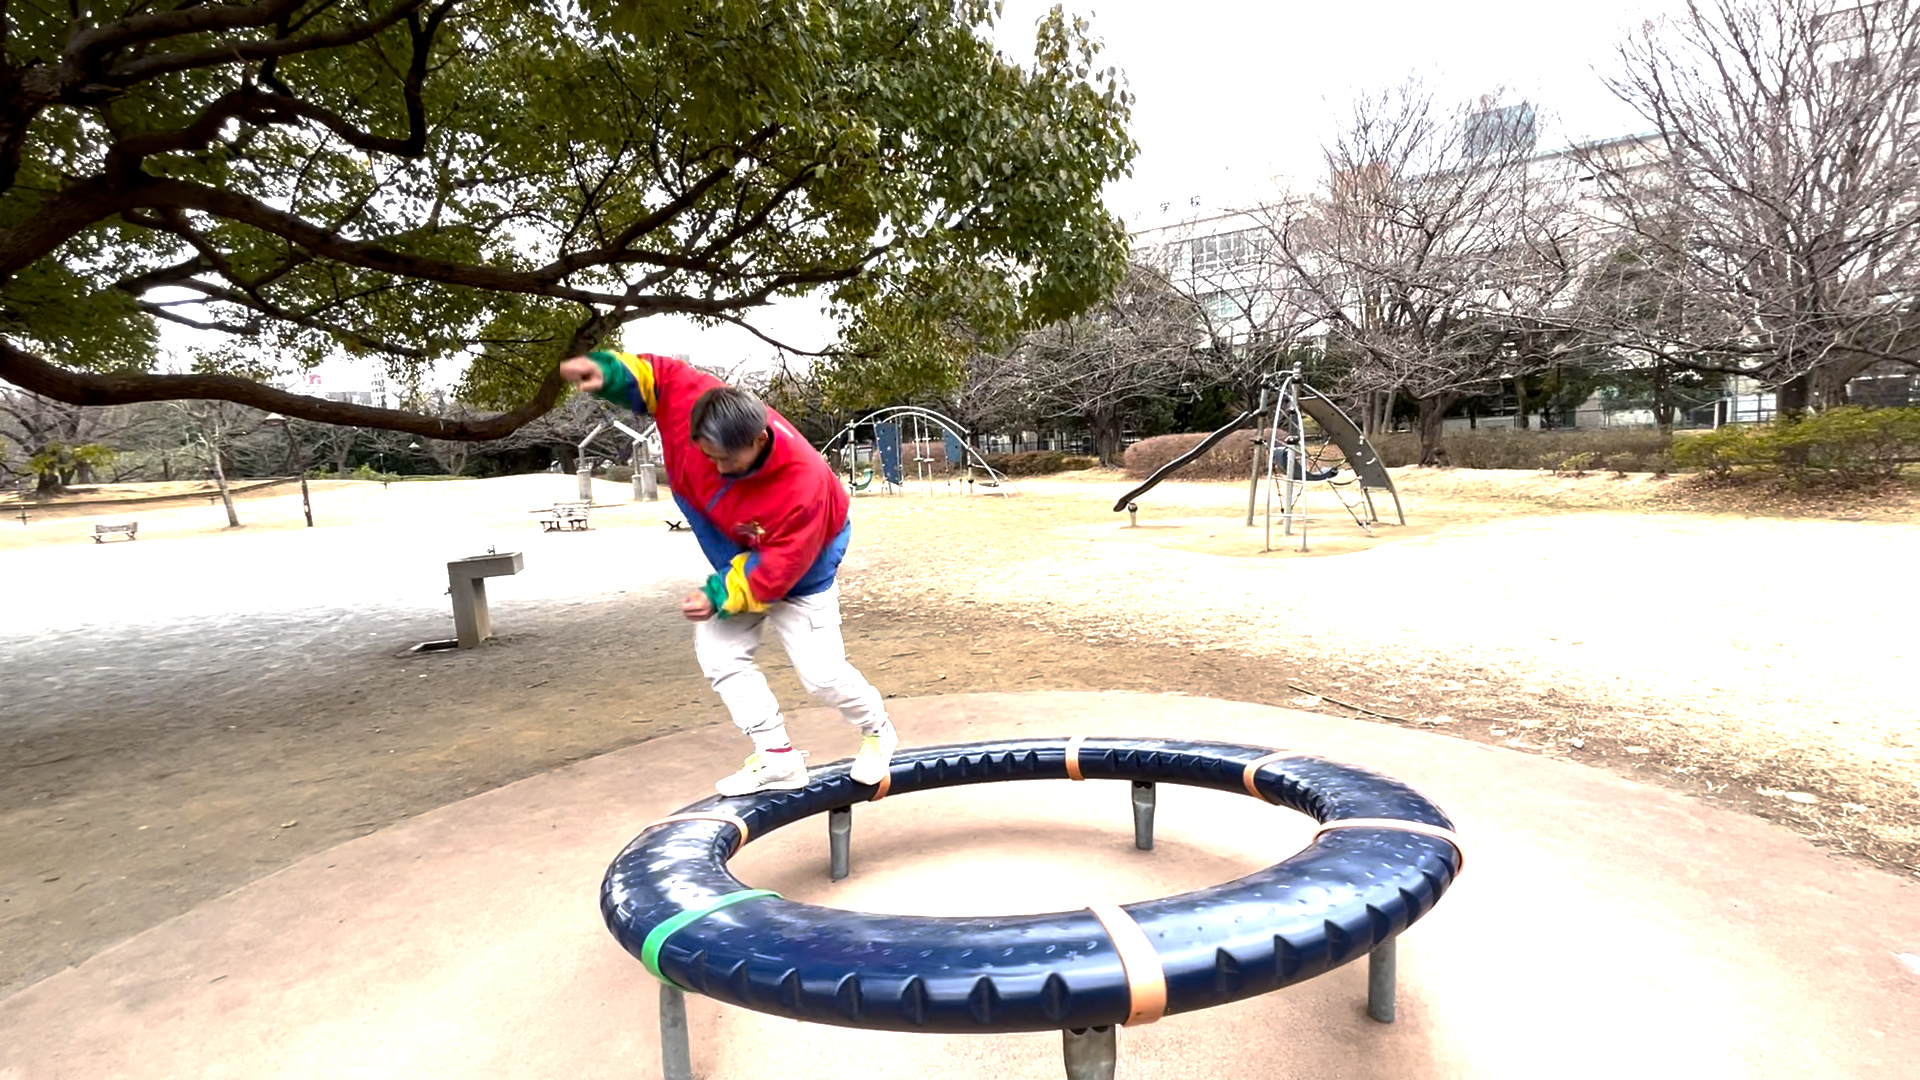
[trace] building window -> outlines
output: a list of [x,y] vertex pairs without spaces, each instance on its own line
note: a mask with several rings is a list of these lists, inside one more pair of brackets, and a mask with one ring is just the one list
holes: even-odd
[[1250,230],[1197,238],[1190,242],[1191,269],[1196,272],[1238,266],[1251,261],[1254,253],[1253,235]]

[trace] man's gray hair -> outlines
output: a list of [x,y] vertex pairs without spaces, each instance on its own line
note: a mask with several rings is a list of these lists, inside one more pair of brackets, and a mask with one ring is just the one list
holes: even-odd
[[713,387],[699,396],[692,410],[690,426],[693,438],[714,444],[724,452],[736,453],[749,447],[758,436],[767,429],[767,410],[763,403],[749,391],[731,386]]

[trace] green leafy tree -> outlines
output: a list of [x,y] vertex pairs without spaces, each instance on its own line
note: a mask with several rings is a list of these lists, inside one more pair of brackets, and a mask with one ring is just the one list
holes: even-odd
[[[998,341],[1094,305],[1123,277],[1127,240],[1098,193],[1128,167],[1135,148],[1124,130],[1131,101],[1112,70],[1099,70],[1087,26],[1056,11],[1039,25],[1035,63],[1024,69],[998,56],[984,33],[994,9],[986,0],[799,0],[769,6],[744,0],[120,0],[90,5],[5,5],[0,104],[0,378],[49,398],[83,405],[216,398],[303,419],[472,441],[501,437],[549,410],[562,393],[552,362],[592,346],[646,340],[630,323],[658,314],[735,324],[780,298],[823,293],[843,327],[835,360],[844,384],[952,384],[959,368],[956,336]],[[279,391],[271,381],[344,354],[384,364],[390,384],[418,386],[439,364],[461,364],[464,413],[366,407]],[[191,372],[155,374],[159,322],[197,331]]]

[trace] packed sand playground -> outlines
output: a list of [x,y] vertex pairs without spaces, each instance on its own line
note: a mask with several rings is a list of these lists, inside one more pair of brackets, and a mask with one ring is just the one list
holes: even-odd
[[[933,484],[856,495],[843,590],[849,657],[889,698],[903,750],[1036,739],[1070,775],[902,794],[852,806],[851,859],[822,812],[740,845],[730,873],[789,902],[873,917],[1014,918],[1151,902],[1247,879],[1321,842],[1311,817],[1229,792],[1163,781],[1141,846],[1138,787],[1097,773],[1103,739],[1198,741],[1296,752],[1391,777],[1444,810],[1458,843],[1434,840],[1445,893],[1399,935],[1389,1024],[1378,1015],[1378,966],[1355,958],[1280,989],[1119,1029],[1119,1077],[1894,1077],[1920,1070],[1920,732],[1912,689],[1920,592],[1911,499],[1761,515],[1682,493],[1679,479],[1394,469],[1408,524],[1356,529],[1322,491],[1308,491],[1309,550],[1246,526],[1246,484],[1167,480],[1131,519],[1111,506],[1130,481],[1104,470],[1019,480],[1011,497],[970,496]],[[599,480],[587,529],[542,529],[537,512],[576,495],[573,475],[434,482],[313,481],[311,529],[289,482],[241,489],[236,530],[200,484],[144,485],[0,508],[0,556],[10,587],[0,618],[0,1080],[118,1077],[652,1077],[672,1074],[672,1040],[688,1040],[693,1077],[1057,1077],[1077,1035],[874,1030],[728,1006],[725,986],[679,996],[611,935],[600,904],[609,866],[649,825],[707,797],[744,747],[696,665],[677,601],[708,571],[675,506]],[[518,552],[520,571],[486,580],[493,635],[477,648],[417,649],[454,637],[448,562]],[[851,755],[856,735],[809,701],[772,641],[759,654],[816,768]],[[727,849],[726,822],[672,825]],[[1229,960],[1211,961],[1222,986],[1249,977]],[[838,992],[795,979],[791,1001]],[[138,521],[134,538],[94,529]]]

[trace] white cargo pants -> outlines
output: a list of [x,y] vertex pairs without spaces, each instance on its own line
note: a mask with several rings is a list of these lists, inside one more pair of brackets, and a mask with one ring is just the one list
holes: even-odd
[[774,602],[765,613],[710,618],[695,624],[695,651],[700,666],[742,732],[755,738],[756,749],[762,749],[763,736],[779,733],[785,722],[778,702],[754,661],[764,626],[771,626],[787,653],[804,688],[826,704],[837,708],[846,720],[871,734],[888,723],[881,695],[847,659],[841,629],[838,583],[820,593]]

